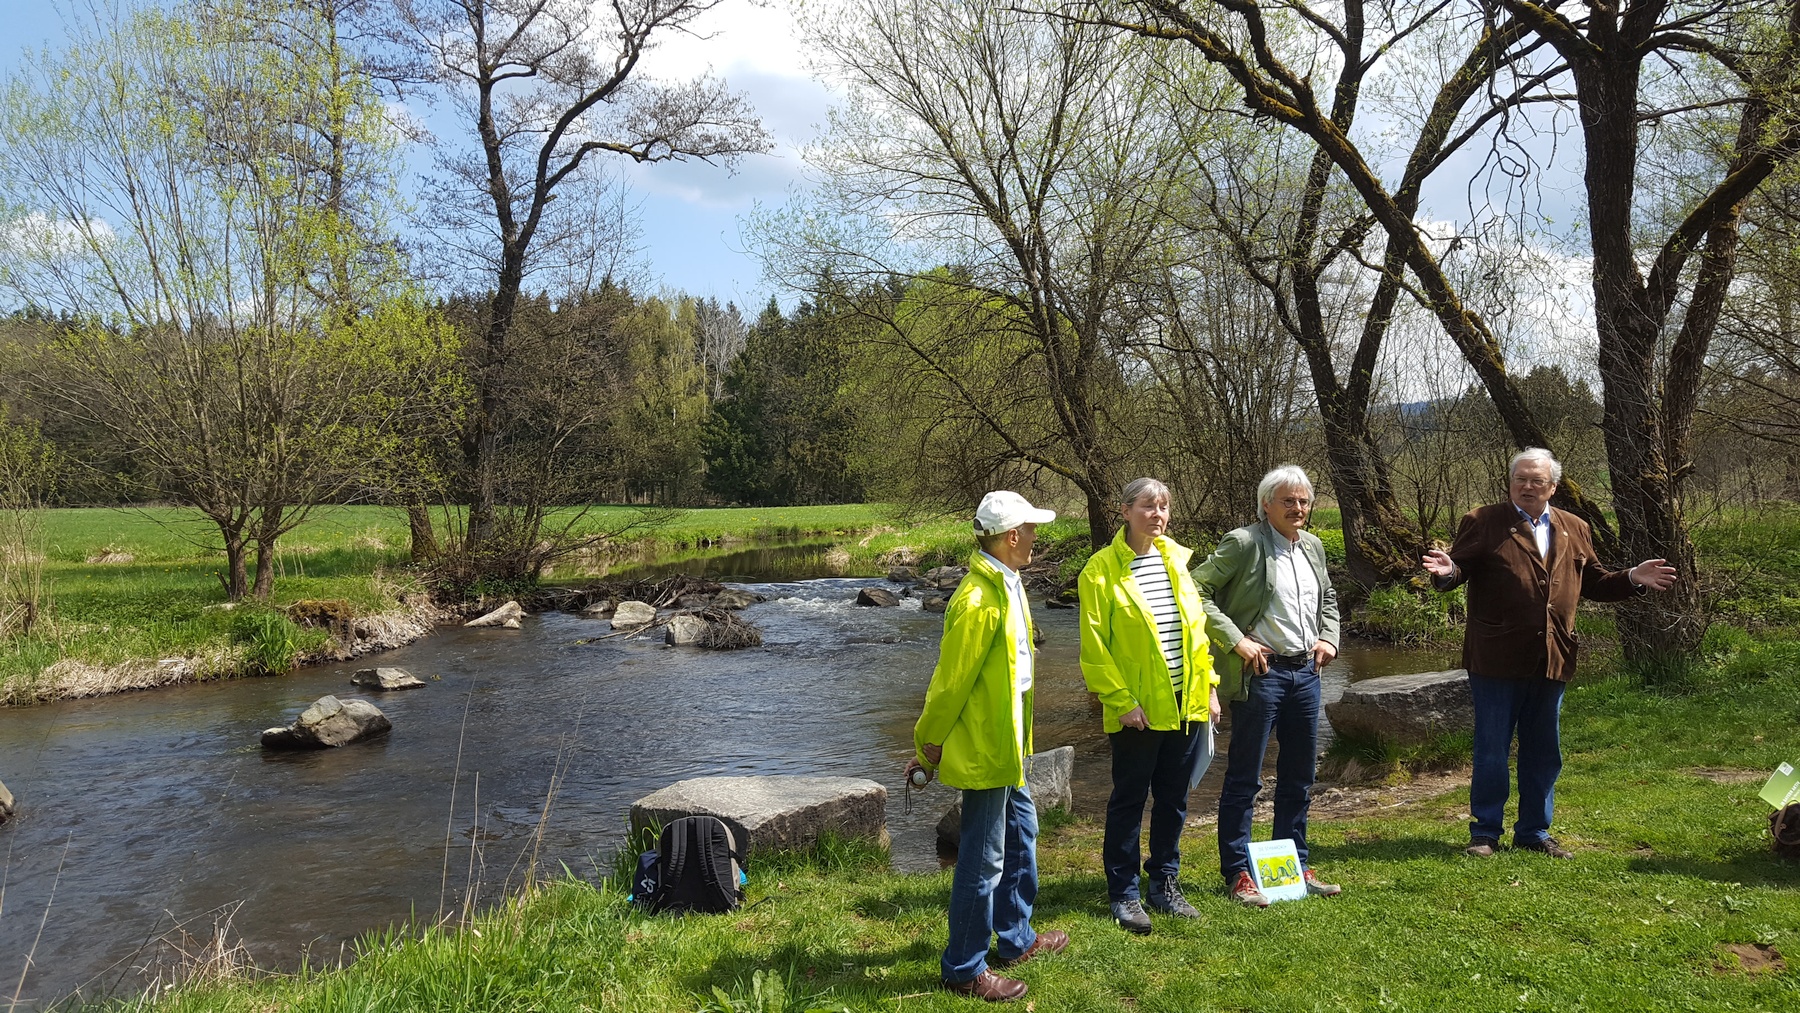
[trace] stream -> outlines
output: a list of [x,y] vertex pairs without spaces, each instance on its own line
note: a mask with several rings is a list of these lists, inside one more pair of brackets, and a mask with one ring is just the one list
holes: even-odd
[[[131,996],[167,973],[169,958],[218,936],[243,945],[257,966],[280,969],[338,963],[369,930],[493,900],[520,885],[535,854],[538,875],[606,876],[634,800],[683,777],[738,774],[825,774],[872,778],[888,786],[893,865],[911,872],[937,868],[933,827],[956,793],[935,783],[906,802],[900,772],[911,752],[911,731],[935,658],[942,619],[908,598],[899,608],[856,608],[855,592],[880,578],[784,579],[803,567],[772,567],[742,586],[769,598],[742,613],[764,631],[764,647],[728,653],[664,647],[659,636],[606,639],[607,623],[554,612],[530,617],[522,630],[446,628],[410,646],[343,665],[311,667],[285,677],[184,686],[124,696],[0,711],[0,775],[18,798],[20,815],[0,828],[0,1003],[18,993],[23,1008],[69,997]],[[1079,673],[1076,611],[1038,607],[1033,615],[1049,637],[1038,662],[1036,748],[1076,747],[1075,810],[1097,816],[1110,788],[1106,742]],[[371,696],[394,722],[390,735],[340,750],[265,754],[257,737],[326,693],[351,695],[351,672],[374,664],[404,667],[429,683],[423,690]],[[1352,643],[1324,675],[1328,702],[1352,679],[1442,667],[1447,657]],[[1197,789],[1196,806],[1212,804],[1224,766],[1220,760]],[[727,576],[760,562],[745,558],[713,569]]]

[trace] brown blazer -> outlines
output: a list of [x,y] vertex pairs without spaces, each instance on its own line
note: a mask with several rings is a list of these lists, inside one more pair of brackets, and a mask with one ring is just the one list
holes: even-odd
[[1567,682],[1574,675],[1578,645],[1573,623],[1578,600],[1620,601],[1642,591],[1631,583],[1627,571],[1606,569],[1596,559],[1589,526],[1577,516],[1553,507],[1549,509],[1553,534],[1548,563],[1539,555],[1530,525],[1510,501],[1477,508],[1464,516],[1449,554],[1460,570],[1454,578],[1434,578],[1434,585],[1443,592],[1468,581],[1468,619],[1463,648],[1463,668],[1485,677],[1526,679],[1541,676]]

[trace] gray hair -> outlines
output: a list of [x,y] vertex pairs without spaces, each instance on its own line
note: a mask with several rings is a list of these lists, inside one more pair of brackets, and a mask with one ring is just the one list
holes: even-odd
[[1560,484],[1563,477],[1563,467],[1547,449],[1538,447],[1527,447],[1511,458],[1508,470],[1509,480],[1513,477],[1519,464],[1525,461],[1537,461],[1549,465],[1552,483]]
[[1290,488],[1304,488],[1309,498],[1314,496],[1314,488],[1305,471],[1296,465],[1289,464],[1280,466],[1268,472],[1259,482],[1256,499],[1257,503],[1257,513],[1259,520],[1267,520],[1266,506],[1280,490]]
[[1143,477],[1134,480],[1127,484],[1122,491],[1120,506],[1130,506],[1146,495],[1159,496],[1165,499],[1170,498],[1169,490],[1163,482],[1153,478]]

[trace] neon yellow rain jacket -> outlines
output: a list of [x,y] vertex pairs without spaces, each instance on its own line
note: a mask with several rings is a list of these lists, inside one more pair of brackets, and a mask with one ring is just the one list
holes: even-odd
[[[978,552],[970,558],[969,571],[947,605],[939,656],[915,730],[915,750],[919,763],[930,768],[922,749],[929,742],[943,745],[938,777],[945,785],[963,790],[1022,786],[1025,782],[1025,760],[1032,750],[1032,715],[1034,691],[1027,691],[1022,702],[1023,734],[1015,728],[1013,700],[1016,682],[1016,645],[1010,634],[1009,600],[1003,577],[994,564]],[[1032,630],[1028,609],[1025,624],[1028,638]]]
[[1150,730],[1176,731],[1184,722],[1204,722],[1210,717],[1209,689],[1220,682],[1212,664],[1201,597],[1186,568],[1193,551],[1164,536],[1153,543],[1164,559],[1182,618],[1183,670],[1181,674],[1183,713],[1177,713],[1172,675],[1162,652],[1154,617],[1129,571],[1134,554],[1121,528],[1111,545],[1095,552],[1080,574],[1078,583],[1081,614],[1080,663],[1088,689],[1099,697],[1104,707],[1104,730],[1109,733],[1121,730],[1120,717],[1141,705]]

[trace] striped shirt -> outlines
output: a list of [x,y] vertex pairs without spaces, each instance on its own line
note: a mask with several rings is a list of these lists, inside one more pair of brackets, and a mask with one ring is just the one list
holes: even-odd
[[1162,555],[1153,546],[1149,552],[1135,557],[1130,564],[1131,576],[1149,607],[1158,630],[1161,649],[1167,663],[1176,697],[1179,701],[1182,688],[1183,649],[1182,642],[1182,618]]

